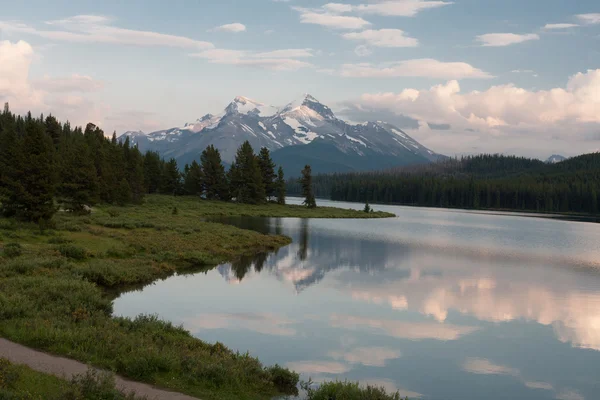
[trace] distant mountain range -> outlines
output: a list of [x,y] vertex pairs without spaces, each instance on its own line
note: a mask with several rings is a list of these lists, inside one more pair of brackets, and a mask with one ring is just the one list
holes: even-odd
[[557,154],[550,156],[545,162],[549,164],[554,164],[567,160],[567,157],[565,157],[561,155],[555,155]]
[[120,136],[121,141],[128,137],[144,152],[149,150],[158,152],[165,158],[175,158],[181,166],[199,159],[200,154],[210,143],[220,150],[223,161],[228,164],[233,162],[237,149],[247,139],[256,151],[265,146],[272,152],[273,160],[283,167],[287,176],[296,176],[305,164],[310,164],[315,173],[343,172],[373,170],[403,165],[428,163],[445,157],[423,146],[400,129],[382,121],[353,124],[336,117],[330,108],[309,95],[305,96],[280,108],[266,105],[245,97],[237,97],[218,115],[208,114],[192,123],[188,123],[183,126],[149,133],[130,131]]

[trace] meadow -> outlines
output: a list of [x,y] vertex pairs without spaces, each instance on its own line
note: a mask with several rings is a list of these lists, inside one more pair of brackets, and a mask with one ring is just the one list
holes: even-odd
[[123,207],[98,206],[88,215],[79,216],[59,211],[50,223],[42,227],[9,219],[0,220],[0,336],[34,348],[69,357],[113,372],[126,377],[206,399],[267,399],[277,395],[291,395],[297,392],[298,374],[280,366],[264,366],[257,358],[230,350],[221,343],[208,344],[196,338],[182,328],[146,315],[132,319],[112,317],[112,300],[116,293],[133,285],[146,284],[179,272],[208,270],[220,263],[275,250],[290,243],[290,238],[278,235],[267,235],[207,221],[212,216],[244,216],[350,218],[387,217],[391,214],[323,208],[309,209],[304,207],[270,204],[255,206],[203,201],[192,197],[155,196],[147,196],[143,204]]

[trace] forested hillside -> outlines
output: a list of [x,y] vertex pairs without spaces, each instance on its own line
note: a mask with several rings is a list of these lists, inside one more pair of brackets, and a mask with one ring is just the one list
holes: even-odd
[[[436,207],[487,209],[506,209],[527,211],[597,213],[600,207],[598,200],[600,189],[600,153],[592,153],[550,165],[537,160],[501,155],[484,155],[448,160],[433,164],[366,173],[321,175],[313,178],[316,196],[338,200],[360,202],[387,203]],[[289,193],[297,193],[297,184],[288,182]]]
[[115,133],[110,140],[100,128],[90,123],[84,129],[60,122],[53,116],[34,118],[30,113],[24,117],[12,114],[7,103],[0,115],[0,211],[4,216],[37,222],[48,221],[59,209],[79,213],[88,212],[91,206],[97,203],[119,204],[140,203],[146,194],[158,193],[176,195],[194,195],[212,200],[228,201],[232,199],[242,203],[259,204],[275,198],[281,204],[285,204],[285,182],[281,167],[278,172],[268,150],[264,147],[257,155],[247,141],[238,150],[231,168],[226,172],[218,150],[210,145],[203,151],[199,159],[180,169],[175,159],[164,160],[155,152],[142,153],[127,139],[118,142]]

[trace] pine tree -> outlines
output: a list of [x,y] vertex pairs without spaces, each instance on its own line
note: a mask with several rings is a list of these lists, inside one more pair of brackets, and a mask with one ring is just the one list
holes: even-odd
[[184,178],[184,189],[187,195],[194,195],[201,196],[202,194],[203,173],[201,168],[199,164],[194,160],[190,166],[186,165],[186,170]]
[[277,188],[277,203],[281,205],[285,205],[286,203],[286,183],[284,177],[284,172],[281,166],[280,168],[279,166],[277,180],[276,184]]
[[23,160],[21,181],[24,191],[18,200],[20,209],[17,215],[27,220],[38,222],[49,221],[57,210],[54,204],[54,197],[56,186],[56,172],[54,166],[54,148],[52,140],[45,132],[45,128],[42,121],[34,120],[29,113],[25,123],[25,134],[23,140]]
[[180,193],[181,189],[181,175],[178,168],[176,160],[172,158],[165,164],[165,168],[163,172],[162,182],[163,184],[161,192],[165,194],[176,195]]
[[24,159],[22,139],[17,133],[17,130],[15,118],[9,109],[8,103],[6,103],[0,121],[0,200],[2,208],[2,214],[6,216],[13,216],[17,214],[21,207],[20,199],[24,196],[25,190],[22,179]]
[[249,142],[246,140],[238,150],[233,164],[229,173],[231,190],[237,202],[251,204],[257,204],[264,203],[266,195],[258,160]]
[[262,147],[258,156],[258,162],[261,173],[262,181],[264,185],[266,197],[270,199],[272,197],[276,195],[277,187],[277,183],[275,180],[277,176],[275,172],[275,165],[271,158],[269,150],[265,147]]
[[98,199],[98,180],[97,173],[90,150],[83,136],[78,135],[61,139],[59,147],[59,166],[60,170],[59,177],[60,183],[58,189],[58,194],[59,200],[63,203],[65,208],[74,212],[79,213],[83,212],[86,205],[93,205]]
[[152,152],[150,151],[145,154],[144,159],[144,184],[149,194],[157,193],[161,187],[162,169],[162,164],[160,156],[157,152]]
[[370,206],[368,201],[367,201],[363,210],[366,213],[370,213],[372,210]]
[[140,203],[142,200],[146,192],[144,181],[144,159],[137,146],[130,148],[127,141],[124,147],[124,155],[126,166],[126,178],[131,190],[131,200],[136,203]]
[[225,201],[230,200],[229,188],[224,168],[219,151],[213,145],[209,145],[201,154],[201,162],[203,177],[202,189],[207,199],[212,200],[216,200],[217,199]]
[[317,208],[315,197],[313,192],[312,183],[312,173],[310,165],[306,165],[304,169],[301,171],[302,175],[300,181],[302,188],[303,197],[305,198],[303,204],[309,208]]

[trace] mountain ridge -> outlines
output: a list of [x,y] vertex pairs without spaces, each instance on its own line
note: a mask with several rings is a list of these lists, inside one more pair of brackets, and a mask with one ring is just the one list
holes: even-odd
[[[276,107],[239,95],[226,106],[221,114],[207,114],[193,122],[181,126],[149,133],[138,131],[128,131],[119,137],[122,141],[127,137],[139,146],[141,151],[156,151],[166,158],[175,158],[182,166],[197,158],[207,146],[212,144],[220,150],[224,162],[230,164],[233,160],[238,147],[247,139],[256,150],[266,146],[288,174],[297,172],[297,166],[304,162],[313,165],[314,172],[333,172],[358,171],[410,164],[427,163],[445,157],[425,147],[393,125],[380,121],[372,121],[359,124],[352,124],[336,117],[332,109],[321,103],[309,93],[281,107]],[[332,163],[324,149],[335,148],[337,161]],[[294,167],[287,162],[286,155],[294,155]],[[320,154],[317,161],[311,152]],[[321,168],[320,164],[329,166]]]

